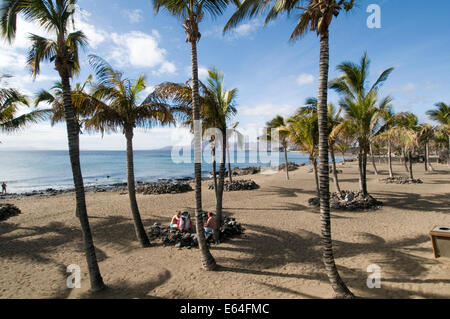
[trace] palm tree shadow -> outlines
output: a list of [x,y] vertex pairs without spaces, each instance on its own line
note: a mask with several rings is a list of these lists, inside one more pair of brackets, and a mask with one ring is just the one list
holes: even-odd
[[[218,271],[233,272],[262,276],[314,280],[329,283],[325,272],[297,273],[286,273],[282,271],[271,271],[270,268],[281,267],[288,264],[310,264],[312,269],[324,269],[321,257],[321,237],[317,234],[301,229],[294,233],[263,226],[248,225],[246,226],[251,232],[247,233],[245,238],[235,238],[230,243],[232,247],[215,247],[215,249],[223,249],[241,253],[240,258],[225,257],[217,258],[218,263],[222,265]],[[345,242],[334,239],[335,254],[336,258],[349,258],[370,253],[379,256],[375,259],[367,262],[378,264],[388,275],[382,280],[392,283],[412,283],[417,284],[450,282],[450,280],[430,279],[421,279],[430,272],[427,267],[437,263],[432,257],[432,248],[416,247],[429,241],[428,236],[422,235],[390,241],[385,241],[382,237],[369,233],[362,233],[358,236],[363,240],[356,242]],[[355,288],[367,295],[376,298],[384,298],[391,296],[398,298],[407,298],[413,294],[432,298],[438,295],[392,287],[381,289],[369,289],[366,284],[368,274],[361,270],[348,268],[339,264],[338,268],[344,280],[351,288]],[[422,257],[412,254],[416,252],[429,252],[430,258]],[[364,265],[360,267],[365,269],[368,265]]]
[[155,297],[148,295],[151,291],[169,281],[171,277],[171,273],[166,269],[159,274],[155,280],[149,280],[145,282],[137,284],[135,283],[131,283],[125,280],[119,280],[108,285],[108,286],[105,290],[98,292],[86,292],[80,295],[79,298],[86,299],[130,299],[134,298],[143,299],[159,299]]
[[284,198],[293,198],[298,197],[298,194],[304,194],[313,195],[317,192],[304,190],[297,188],[272,186],[271,187],[265,188],[259,193],[255,196],[266,196],[271,195]]
[[425,211],[448,212],[450,193],[440,194],[426,194],[426,195],[414,193],[390,192],[377,192],[377,198],[383,202],[385,206],[389,206],[404,210],[415,211]]

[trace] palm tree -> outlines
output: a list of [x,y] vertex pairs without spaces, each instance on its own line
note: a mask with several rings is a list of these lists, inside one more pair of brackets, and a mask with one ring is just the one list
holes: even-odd
[[133,218],[136,235],[142,247],[149,247],[150,243],[142,222],[136,197],[134,170],[133,145],[134,130],[136,127],[149,128],[156,124],[167,125],[175,122],[171,109],[164,104],[146,100],[143,104],[138,105],[139,97],[146,87],[146,80],[143,74],[135,81],[125,78],[121,72],[114,69],[103,59],[94,55],[89,55],[89,62],[95,71],[97,83],[94,84],[91,95],[95,106],[95,110],[90,118],[86,120],[85,124],[88,129],[98,130],[103,134],[106,132],[115,132],[120,129],[126,137],[127,165],[127,183],[131,210]]
[[86,257],[90,276],[91,288],[94,292],[105,288],[98,265],[87,213],[83,180],[81,170],[79,152],[79,136],[77,126],[74,119],[74,110],[71,99],[71,89],[70,80],[74,73],[78,73],[80,68],[78,58],[78,49],[87,45],[87,39],[82,31],[69,32],[69,27],[73,23],[77,0],[5,0],[1,2],[0,13],[0,23],[2,31],[2,36],[10,42],[15,38],[17,17],[21,13],[27,21],[36,22],[48,32],[54,35],[53,39],[45,38],[31,33],[29,38],[32,42],[27,61],[35,77],[39,74],[41,62],[48,61],[54,63],[55,67],[61,78],[63,93],[63,102],[68,138],[68,145],[76,195],[76,214],[80,220],[83,235]]
[[[84,83],[76,83],[72,90],[72,102],[74,109],[74,120],[79,134],[82,134],[83,119],[91,115],[94,110],[94,106],[89,96],[85,90],[87,85],[92,83],[92,77],[91,75],[87,77]],[[62,84],[59,80],[51,87],[51,91],[41,90],[36,94],[34,104],[37,106],[42,103],[46,103],[52,106],[51,113],[51,125],[54,126],[55,124],[65,121],[64,112]]]
[[435,109],[429,110],[425,113],[429,116],[429,118],[439,123],[440,125],[440,130],[447,133],[448,146],[447,153],[447,163],[450,168],[450,104],[447,104],[443,102],[440,102],[435,104]]
[[31,123],[36,123],[46,118],[49,114],[48,110],[35,110],[18,116],[19,108],[22,106],[29,106],[29,103],[26,97],[17,90],[12,88],[3,87],[4,84],[7,85],[5,79],[12,77],[4,74],[0,76],[0,130],[3,132],[11,132],[22,129]]
[[367,187],[366,171],[367,163],[367,154],[370,149],[370,144],[371,138],[377,134],[381,127],[381,120],[382,110],[386,109],[390,104],[392,100],[390,96],[385,97],[380,101],[378,97],[378,89],[388,78],[393,68],[385,69],[371,87],[367,87],[370,61],[366,52],[362,58],[359,65],[351,62],[344,62],[337,66],[337,69],[342,72],[341,76],[329,82],[330,87],[343,96],[340,103],[346,113],[346,128],[353,132],[358,141],[359,149],[359,160],[360,188],[364,196],[368,196]]
[[[237,126],[239,125],[239,122],[235,122],[230,126],[232,127],[227,129],[227,137],[229,138],[233,135],[235,135],[237,140],[237,144],[240,148],[243,146],[244,142],[244,137],[242,133],[237,130]],[[227,142],[227,154],[228,170],[229,180],[231,184],[232,182],[232,175],[231,164],[230,155],[229,142]]]
[[419,127],[419,142],[424,148],[424,163],[425,171],[429,171],[427,170],[433,171],[429,157],[429,147],[430,143],[433,139],[435,136],[435,127],[430,124],[420,124]]
[[410,112],[403,112],[399,113],[397,121],[398,121],[399,129],[401,133],[401,137],[403,142],[404,148],[408,155],[409,169],[409,177],[412,182],[414,179],[413,174],[413,170],[412,155],[415,151],[419,144],[419,132],[418,119],[416,115]]
[[[343,120],[341,116],[342,108],[336,109],[332,103],[329,103],[327,108],[328,130],[328,141],[331,159],[332,161],[332,169],[334,185],[337,193],[341,194],[341,190],[339,184],[337,173],[335,154],[334,152],[336,140],[339,135],[345,134],[345,125],[342,124]],[[315,114],[317,117],[317,99],[313,97],[308,97],[305,102],[305,106],[301,107],[298,114]]]
[[287,124],[285,120],[281,115],[277,115],[276,117],[266,123],[266,128],[264,129],[265,135],[260,138],[270,141],[274,141],[274,137],[272,134],[272,130],[276,130],[278,137],[274,142],[279,142],[282,148],[284,153],[285,165],[286,179],[289,180],[289,175],[287,151],[289,139],[288,138],[290,133],[287,128]]
[[320,178],[320,203],[321,225],[323,244],[323,259],[329,279],[337,298],[353,298],[354,296],[340,277],[335,264],[332,246],[330,217],[329,170],[328,144],[327,94],[329,63],[329,30],[333,17],[337,17],[342,10],[349,11],[353,8],[354,0],[276,0],[272,1],[262,0],[244,0],[237,10],[228,21],[224,29],[226,31],[235,27],[246,18],[258,15],[268,9],[268,13],[265,20],[266,24],[283,13],[290,13],[299,11],[299,20],[289,40],[296,40],[309,31],[315,32],[320,38],[320,57],[318,99],[319,143]]
[[387,107],[380,111],[382,119],[384,123],[383,127],[381,128],[379,132],[374,138],[374,140],[379,141],[385,142],[387,145],[388,169],[390,178],[394,177],[392,166],[392,150],[393,144],[397,140],[398,142],[398,130],[396,126],[396,122],[397,116],[391,107]]
[[217,216],[216,229],[214,233],[214,237],[217,242],[219,239],[220,229],[222,221],[223,197],[227,144],[227,121],[237,113],[236,106],[237,89],[233,89],[229,91],[225,90],[224,85],[224,74],[215,68],[208,71],[209,75],[207,89],[207,97],[205,105],[208,109],[207,113],[209,118],[213,119],[215,123],[215,128],[219,129],[222,134],[222,140],[220,144],[222,148],[219,172],[219,180],[217,184],[216,195],[216,212]]
[[289,137],[294,144],[298,146],[301,150],[309,155],[309,159],[313,167],[313,172],[315,177],[315,181],[317,193],[317,196],[320,197],[320,188],[317,165],[319,135],[317,113],[305,114],[300,111],[295,115],[287,120],[289,125],[288,127]]
[[195,179],[196,215],[196,225],[198,240],[202,258],[202,265],[205,270],[213,270],[217,267],[214,259],[206,245],[203,227],[202,199],[201,194],[201,139],[200,118],[199,89],[197,51],[197,44],[202,36],[199,30],[199,24],[202,20],[206,12],[213,17],[221,15],[229,3],[229,0],[153,0],[154,10],[157,14],[160,9],[164,8],[173,16],[183,21],[183,26],[186,36],[186,42],[190,42],[191,48],[192,80],[192,98],[194,126],[194,145]]
[[[237,113],[236,106],[237,89],[229,90],[225,90],[223,72],[213,68],[208,71],[209,76],[207,80],[207,86],[200,82],[199,83],[200,88],[199,92],[200,116],[202,120],[202,135],[209,129],[220,129],[221,141],[217,140],[218,136],[208,136],[211,147],[214,185],[216,196],[216,211],[217,217],[216,230],[214,234],[216,242],[218,241],[219,231],[222,218],[222,208],[223,190],[224,184],[228,133],[228,121]],[[191,86],[173,83],[164,83],[156,87],[153,94],[162,100],[173,102],[179,109],[184,109],[187,119],[183,124],[191,127],[192,132],[195,127],[190,110],[192,110],[192,103]],[[217,182],[216,163],[216,149],[217,145],[222,146],[219,173],[219,179]],[[232,130],[235,131],[236,124]]]

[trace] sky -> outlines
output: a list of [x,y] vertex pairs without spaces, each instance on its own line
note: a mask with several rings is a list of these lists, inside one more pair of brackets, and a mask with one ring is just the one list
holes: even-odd
[[[421,122],[430,122],[424,113],[439,101],[450,102],[450,36],[450,0],[435,0],[426,5],[421,0],[356,0],[357,6],[349,13],[342,12],[332,23],[330,34],[330,79],[339,76],[335,66],[345,61],[359,62],[365,51],[371,59],[369,82],[373,83],[381,72],[391,66],[395,69],[381,90],[381,96],[392,95],[394,111],[413,111]],[[245,21],[232,31],[223,36],[222,29],[236,8],[232,4],[223,15],[214,19],[206,15],[200,25],[201,39],[198,46],[199,79],[206,80],[208,68],[216,67],[224,72],[226,89],[238,88],[237,108],[239,113],[231,122],[239,122],[239,128],[252,142],[267,121],[279,114],[288,117],[309,97],[317,95],[317,81],[319,70],[319,38],[312,32],[294,42],[288,41],[299,15],[283,16],[265,26],[262,16]],[[168,81],[183,83],[191,76],[190,44],[186,43],[181,21],[164,11],[154,14],[151,0],[78,0],[75,29],[84,31],[89,40],[89,45],[81,54],[81,72],[72,82],[83,82],[92,71],[86,59],[88,53],[102,56],[114,67],[122,71],[127,78],[135,79],[141,74],[146,74],[147,86],[143,99],[157,84]],[[44,35],[43,31],[19,17],[17,38],[11,45],[0,39],[0,72],[13,75],[7,86],[15,87],[32,98],[40,89],[49,89],[59,76],[51,64],[44,64],[40,75],[34,80],[26,66],[26,54],[30,44],[26,36],[31,32]],[[33,125],[22,131],[7,135],[0,132],[0,149],[51,150],[67,150],[67,137],[65,124],[51,125],[45,122]],[[180,127],[156,127],[149,130],[137,130],[134,142],[135,149],[156,149],[175,144],[187,145],[191,137],[187,129]],[[125,150],[125,137],[120,133],[104,136],[86,133],[81,135],[80,146],[81,150]],[[368,12],[368,7],[373,4],[379,5],[381,28],[369,28],[373,11]],[[330,89],[329,102],[337,103],[340,97]]]

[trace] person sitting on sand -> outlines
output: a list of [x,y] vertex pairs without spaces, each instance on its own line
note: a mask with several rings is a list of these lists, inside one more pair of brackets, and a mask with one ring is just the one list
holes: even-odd
[[7,192],[7,184],[4,182],[3,181],[2,188],[2,194],[6,194]]
[[213,213],[212,212],[208,212],[208,218],[205,224],[204,225],[204,230],[205,234],[208,234],[213,233],[216,223],[216,218],[215,218]]
[[172,219],[170,224],[170,228],[178,228],[178,226],[181,216],[181,211],[177,211],[176,214],[177,215],[174,215]]

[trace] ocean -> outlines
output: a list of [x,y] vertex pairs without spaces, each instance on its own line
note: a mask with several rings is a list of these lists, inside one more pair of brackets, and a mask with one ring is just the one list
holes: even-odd
[[[49,188],[58,189],[68,189],[73,188],[73,182],[68,151],[0,151],[0,183],[6,182],[8,193],[21,193],[45,190]],[[194,171],[193,157],[185,156],[181,158],[172,156],[171,149],[160,150],[134,151],[135,176],[137,182],[157,182],[165,179],[186,178],[193,178]],[[81,151],[80,155],[84,182],[86,186],[92,186],[109,185],[126,182],[126,151]],[[270,154],[253,151],[236,151],[231,153],[232,167],[265,166],[275,166],[284,162],[284,153],[274,152]],[[209,177],[212,170],[211,157],[209,150],[203,150],[202,177]],[[307,155],[296,152],[288,152],[288,160],[300,164],[309,162]],[[267,163],[269,155],[272,163]],[[216,155],[220,156],[220,152]]]

